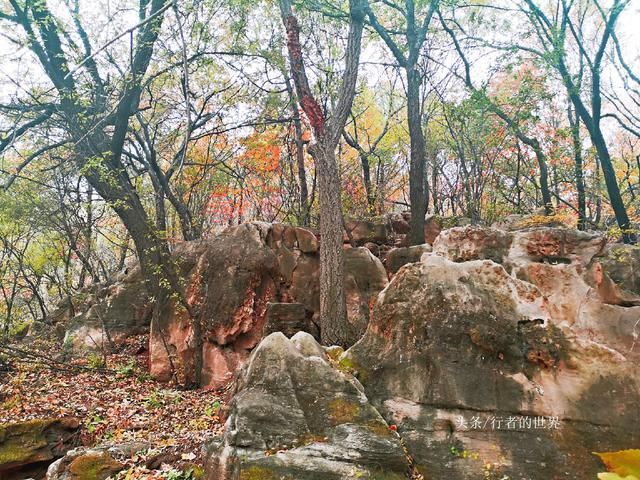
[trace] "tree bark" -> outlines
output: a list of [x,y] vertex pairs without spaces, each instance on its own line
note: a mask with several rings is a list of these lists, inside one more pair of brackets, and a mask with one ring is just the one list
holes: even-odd
[[410,144],[410,160],[409,177],[411,210],[410,231],[408,236],[410,245],[417,245],[425,243],[425,218],[428,202],[428,192],[425,173],[426,167],[426,147],[424,135],[422,128],[422,117],[420,101],[420,93],[421,77],[416,68],[407,69],[407,107]]
[[302,122],[300,116],[298,108],[298,103],[292,86],[290,77],[285,73],[286,84],[294,126],[296,151],[296,160],[299,189],[299,216],[298,220],[301,226],[310,226],[309,198],[304,157],[304,146]]
[[320,210],[320,301],[321,323],[321,342],[326,345],[335,345],[348,346],[349,331],[347,319],[346,300],[344,285],[343,222],[340,184],[334,148],[329,145],[318,145],[312,151],[318,167],[318,179]]
[[551,193],[549,185],[549,177],[548,168],[545,155],[537,139],[528,139],[533,141],[529,144],[534,151],[539,169],[539,179],[543,205],[546,215],[551,215],[553,212],[553,206]]
[[574,153],[574,177],[576,182],[577,198],[577,208],[579,216],[577,226],[579,230],[586,230],[586,199],[584,178],[582,152],[582,144],[580,136],[580,127],[579,118],[574,115],[570,107],[568,108],[568,117],[570,125],[573,143]]
[[371,178],[369,156],[364,152],[360,154],[360,161],[362,169],[363,179],[363,183],[365,188],[365,192],[367,201],[367,209],[369,214],[373,214],[375,211],[375,196],[372,185]]
[[622,233],[624,243],[636,243],[636,236],[631,229],[631,223],[626,210],[619,188],[615,172],[607,145],[598,122],[594,127],[591,137],[600,161],[603,175],[609,196],[611,205],[615,215],[617,223]]

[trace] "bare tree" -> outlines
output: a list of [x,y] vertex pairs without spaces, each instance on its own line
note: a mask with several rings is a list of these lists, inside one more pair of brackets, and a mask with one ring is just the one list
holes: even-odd
[[553,207],[549,185],[549,174],[546,156],[542,148],[541,142],[536,138],[525,133],[518,120],[511,115],[495,101],[486,94],[485,89],[476,87],[473,82],[471,72],[471,64],[466,55],[455,31],[450,27],[440,11],[437,12],[444,29],[451,39],[455,49],[462,61],[464,72],[460,77],[466,86],[475,96],[484,100],[489,110],[501,119],[519,140],[533,150],[538,164],[540,189],[542,196],[542,201],[545,213],[549,215],[553,212]]
[[[608,115],[603,113],[602,74],[607,51],[615,35],[616,24],[621,14],[629,4],[630,0],[614,0],[610,8],[605,8],[596,0],[580,3],[569,0],[542,6],[535,0],[521,0],[516,3],[517,7],[513,12],[523,14],[530,26],[530,35],[526,36],[533,39],[532,44],[512,43],[508,45],[494,45],[494,47],[510,51],[516,49],[540,59],[558,73],[577,115],[587,131],[598,156],[610,201],[619,228],[626,243],[635,243],[636,239],[619,187],[608,146],[602,127],[602,119]],[[584,25],[584,12],[579,9],[594,6],[600,14],[600,23],[587,32]],[[579,53],[580,61],[576,72],[571,63],[572,56],[571,42]],[[588,77],[583,82],[583,67]]]
[[300,40],[300,27],[289,0],[280,0],[280,11],[287,35],[287,44],[291,74],[294,81],[298,101],[312,127],[315,139],[309,150],[317,165],[318,175],[320,210],[320,307],[321,337],[324,344],[346,345],[349,337],[344,286],[343,229],[343,218],[339,172],[336,159],[336,149],[354,100],[367,0],[349,0],[349,31],[346,48],[345,67],[336,105],[329,117],[313,95],[306,72]]
[[402,2],[386,1],[382,3],[392,10],[394,14],[400,14],[404,23],[400,30],[394,27],[385,27],[372,8],[367,8],[368,21],[389,48],[398,64],[406,73],[407,117],[410,140],[410,165],[409,180],[411,212],[411,229],[409,235],[409,241],[411,245],[423,244],[425,240],[424,224],[429,201],[428,183],[426,176],[426,143],[422,124],[423,118],[420,92],[423,80],[418,67],[421,52],[426,39],[430,24],[439,2],[438,0],[432,0],[422,18],[418,19],[417,4],[414,0],[406,0]]

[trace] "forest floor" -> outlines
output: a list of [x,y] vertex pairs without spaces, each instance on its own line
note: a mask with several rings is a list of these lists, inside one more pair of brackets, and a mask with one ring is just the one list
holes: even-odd
[[103,356],[92,355],[67,361],[55,360],[62,358],[59,344],[42,340],[27,347],[33,355],[9,362],[9,367],[0,372],[0,424],[36,419],[71,416],[78,418],[81,423],[80,439],[84,446],[138,442],[147,443],[150,447],[128,461],[128,468],[116,478],[137,479],[189,479],[197,476],[189,472],[201,468],[203,440],[222,432],[223,424],[219,415],[223,406],[224,391],[185,390],[174,385],[156,382],[149,377],[145,352],[146,337],[137,337],[114,353]]

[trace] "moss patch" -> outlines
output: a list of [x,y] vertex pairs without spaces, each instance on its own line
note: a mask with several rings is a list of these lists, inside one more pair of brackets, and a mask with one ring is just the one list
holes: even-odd
[[244,468],[240,474],[240,480],[279,480],[279,478],[271,469],[264,467],[256,466],[252,466],[245,469]]
[[107,452],[83,455],[73,460],[69,466],[69,471],[74,479],[79,480],[103,480],[112,474],[121,470],[125,467],[115,460]]
[[354,376],[362,381],[366,380],[365,376],[363,372],[360,368],[358,364],[354,361],[353,357],[349,355],[342,354],[336,363],[335,361],[334,364],[338,370],[346,374]]
[[54,457],[47,448],[48,443],[44,434],[45,429],[51,426],[56,421],[49,419],[47,420],[33,420],[25,422],[7,425],[0,428],[0,465],[19,464],[47,460]]
[[336,398],[329,403],[329,417],[332,423],[335,425],[346,423],[354,423],[356,422],[361,411],[361,407],[358,403],[340,398]]
[[325,352],[331,361],[338,363],[341,355],[344,353],[344,349],[342,347],[338,346],[333,346],[325,348]]
[[394,436],[388,425],[381,421],[376,419],[372,419],[367,422],[367,429],[373,433],[381,437]]

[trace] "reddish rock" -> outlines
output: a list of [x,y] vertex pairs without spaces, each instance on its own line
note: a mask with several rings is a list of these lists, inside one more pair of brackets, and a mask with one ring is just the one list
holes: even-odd
[[398,213],[393,213],[388,216],[392,229],[394,233],[404,235],[410,232],[410,225],[408,219],[405,219],[402,214]]
[[432,245],[442,230],[442,225],[443,221],[441,217],[434,215],[426,216],[424,229],[425,233],[425,242]]
[[[434,246],[435,253],[423,255],[421,262],[402,267],[381,295],[364,337],[338,360],[356,371],[368,397],[389,424],[397,425],[418,470],[435,478],[477,478],[477,457],[499,478],[594,478],[602,467],[591,452],[624,449],[640,441],[640,417],[636,414],[640,396],[639,351],[637,341],[640,331],[640,299],[622,291],[602,267],[604,237],[561,228],[536,228],[509,233],[495,229],[475,227],[443,231]],[[532,427],[508,428],[509,418],[522,419]],[[536,418],[545,420],[545,427],[533,427]],[[452,444],[458,452],[468,452],[465,457],[451,454]],[[475,417],[483,426],[471,427]],[[503,263],[476,259],[490,257]],[[557,426],[548,427],[549,419]]]
[[[345,222],[346,228],[354,242],[356,246],[362,246],[369,242],[379,244],[385,244],[390,243],[392,235],[390,225],[386,218],[382,217],[370,220],[348,220]],[[347,242],[349,240],[348,236],[345,236]]]
[[[291,334],[300,329],[319,335],[314,320],[319,309],[319,255],[310,231],[288,226],[254,222],[231,228],[215,238],[204,241],[186,243],[180,248],[181,267],[184,271],[186,297],[193,311],[197,311],[202,338],[198,339],[191,320],[184,309],[174,308],[167,314],[162,324],[152,326],[150,345],[151,372],[154,377],[168,381],[175,373],[182,382],[191,383],[197,381],[198,357],[202,357],[201,384],[215,388],[225,385],[234,375],[266,332],[282,329]],[[380,261],[365,248],[347,248],[345,252],[346,275],[345,280],[351,343],[356,343],[366,328],[376,296],[387,285],[386,273]],[[271,308],[271,325],[267,323]]]
[[304,253],[314,253],[319,251],[319,247],[317,239],[313,232],[309,230],[302,228],[296,228],[296,236],[298,248]]

